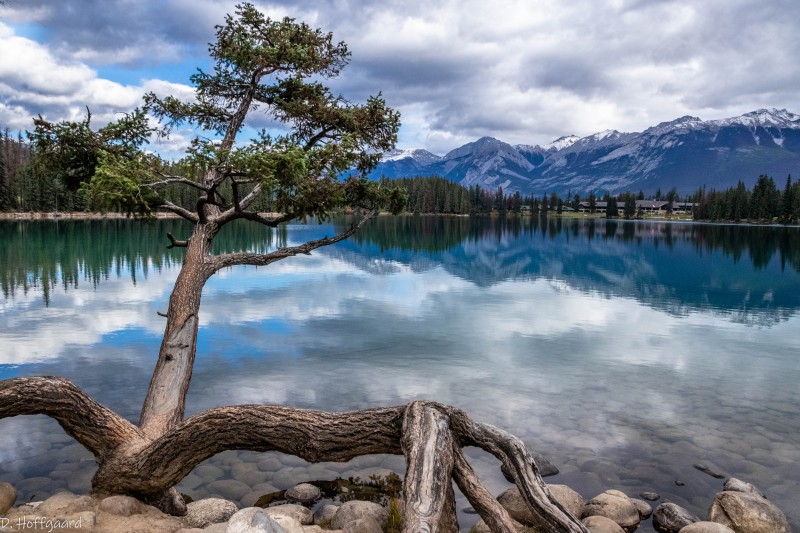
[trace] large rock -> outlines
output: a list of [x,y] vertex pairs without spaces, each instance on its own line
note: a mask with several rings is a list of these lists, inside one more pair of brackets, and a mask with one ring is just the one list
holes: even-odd
[[287,531],[277,522],[266,514],[262,508],[252,507],[237,511],[230,519],[226,529],[226,533],[287,533]]
[[735,533],[733,530],[726,526],[715,522],[703,521],[696,522],[681,529],[679,533]]
[[753,494],[765,499],[766,497],[758,488],[751,484],[735,478],[729,478],[725,483],[723,489],[725,491],[730,491],[743,492]]
[[372,517],[365,517],[346,523],[342,529],[343,533],[383,533],[382,525]]
[[5,515],[9,509],[11,509],[17,498],[17,493],[13,486],[6,482],[0,482],[0,515]]
[[708,520],[725,525],[739,533],[790,533],[791,529],[785,516],[773,503],[754,492],[724,491],[716,494],[708,514]]
[[657,507],[653,514],[653,524],[658,531],[669,533],[675,533],[687,526],[700,521],[700,519],[676,504],[667,502],[662,504]]
[[[487,524],[481,518],[470,531],[470,533],[492,533]],[[518,522],[512,520],[516,533],[528,533],[532,530],[530,527],[523,525]]]
[[582,522],[591,533],[625,533],[625,530],[621,526],[611,519],[603,516],[596,515],[590,516],[582,520]]
[[195,501],[187,503],[187,514],[185,518],[189,525],[196,528],[204,528],[209,525],[228,521],[238,510],[237,505],[231,501],[220,498],[207,498]]
[[632,498],[631,500],[635,505],[642,521],[650,517],[653,513],[653,509],[649,503],[643,500],[639,499]]
[[547,485],[550,491],[559,503],[561,503],[571,514],[577,518],[581,517],[584,504],[585,503],[581,495],[571,488],[566,485],[552,484],[554,485]]
[[60,492],[51,496],[39,504],[36,511],[42,515],[47,516],[58,514],[66,514],[66,510],[74,503],[78,500],[79,496],[70,492]]
[[637,527],[640,521],[640,515],[635,505],[628,496],[621,492],[616,490],[608,490],[593,498],[586,503],[583,508],[582,517],[601,516],[611,519],[624,529],[631,531]]
[[330,504],[326,504],[321,506],[315,511],[313,519],[315,525],[326,525],[330,524],[333,518],[338,510],[338,506]]
[[266,513],[270,516],[274,518],[279,515],[287,516],[296,520],[302,525],[312,525],[314,520],[311,510],[303,506],[294,504],[285,504],[272,507],[265,508]]
[[112,515],[129,517],[133,515],[140,514],[144,511],[144,504],[133,497],[121,495],[114,495],[103,499],[98,506],[98,510]]
[[332,529],[343,529],[346,524],[365,517],[370,517],[380,524],[384,523],[388,516],[388,510],[381,505],[371,502],[354,500],[345,503],[338,509],[331,522]]
[[276,514],[269,516],[276,522],[288,533],[305,533],[303,526],[296,519],[292,517],[287,515]]
[[[501,494],[497,499],[513,519],[525,525],[536,525],[535,518],[528,508],[517,487],[512,487]],[[580,518],[584,504],[583,498],[575,491],[565,485],[547,485],[550,491],[556,500],[560,503],[572,514],[576,517]]]
[[321,492],[319,488],[309,483],[301,483],[287,490],[285,496],[289,501],[301,503],[313,503],[321,498]]
[[535,525],[535,518],[528,508],[517,487],[513,487],[500,494],[497,498],[499,502],[506,510],[511,517],[518,522],[527,525]]

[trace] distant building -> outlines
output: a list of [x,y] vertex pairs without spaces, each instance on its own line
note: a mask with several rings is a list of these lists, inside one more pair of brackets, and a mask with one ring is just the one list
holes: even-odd
[[[649,215],[663,215],[667,214],[669,202],[662,200],[636,200],[636,210]],[[695,204],[691,202],[673,202],[672,212],[676,214],[684,214],[691,213]],[[590,212],[589,201],[580,201],[577,211],[585,213]],[[594,212],[605,212],[607,206],[607,202],[601,201],[596,201]],[[625,202],[618,201],[618,208],[621,212]]]

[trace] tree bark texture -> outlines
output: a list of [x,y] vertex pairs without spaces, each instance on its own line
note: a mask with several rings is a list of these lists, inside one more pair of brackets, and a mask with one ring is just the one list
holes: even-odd
[[183,420],[186,394],[189,387],[196,350],[198,319],[202,289],[206,281],[215,272],[210,265],[210,246],[217,229],[215,224],[196,224],[193,232],[187,243],[187,248],[181,269],[170,297],[165,330],[156,365],[141,412],[139,427],[149,438],[156,438]]
[[532,457],[519,439],[499,429],[472,421],[463,411],[433,402],[414,402],[409,405],[338,413],[267,405],[243,405],[210,409],[175,425],[156,438],[152,438],[137,427],[96,402],[66,379],[47,377],[25,377],[0,381],[0,418],[26,414],[46,414],[57,420],[66,431],[95,455],[100,466],[93,480],[93,492],[100,494],[128,494],[142,498],[176,514],[186,511],[173,487],[200,462],[224,450],[278,451],[298,456],[310,462],[345,461],[361,455],[378,453],[405,454],[408,465],[404,488],[405,532],[457,532],[452,483],[453,479],[493,532],[514,532],[515,523],[481,484],[461,452],[463,446],[478,446],[493,454],[510,468],[529,507],[546,531],[557,533],[587,533],[585,527],[553,498],[539,474]]

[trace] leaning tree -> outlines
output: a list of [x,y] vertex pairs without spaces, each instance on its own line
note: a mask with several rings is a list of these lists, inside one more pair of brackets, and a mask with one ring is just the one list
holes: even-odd
[[[56,377],[23,377],[0,381],[0,418],[29,414],[48,414],[94,455],[99,466],[91,482],[95,494],[132,494],[178,516],[185,513],[185,504],[174,486],[202,461],[224,450],[281,451],[311,461],[344,461],[371,453],[404,454],[407,462],[403,493],[404,531],[457,531],[453,480],[493,531],[513,532],[518,525],[481,484],[462,452],[464,446],[478,446],[497,456],[512,476],[539,525],[552,532],[587,532],[583,525],[553,498],[539,474],[535,461],[518,438],[490,425],[473,421],[459,409],[429,401],[350,412],[327,412],[272,405],[242,405],[214,408],[184,419],[185,400],[195,357],[202,287],[211,275],[224,268],[239,265],[265,265],[347,239],[382,209],[398,211],[405,200],[402,192],[367,180],[365,175],[376,166],[380,153],[393,147],[400,120],[379,95],[358,106],[334,94],[320,81],[338,74],[350,58],[345,44],[332,42],[332,36],[289,19],[272,21],[245,3],[217,29],[216,40],[209,48],[214,71],[194,74],[195,98],[187,102],[174,97],[145,96],[145,111],[159,119],[163,134],[178,124],[189,124],[209,135],[195,138],[183,162],[184,174],[138,148],[147,134],[145,113],[137,111],[93,134],[86,123],[53,125],[39,118],[36,123],[42,154],[63,155],[70,134],[79,137],[84,154],[98,148],[92,176],[82,185],[93,201],[146,213],[157,206],[191,222],[191,232],[181,236],[168,235],[171,247],[185,247],[182,265],[169,300],[164,336],[137,426],[96,401],[68,380]],[[212,242],[222,227],[240,219],[271,227],[305,216],[321,217],[342,208],[353,212],[353,223],[335,235],[264,253],[212,253]],[[237,142],[247,118],[259,111],[290,133],[273,136],[263,132],[249,142]],[[160,191],[165,187],[189,187],[197,200],[190,207],[168,200]],[[259,198],[268,198],[274,214],[255,210]]]

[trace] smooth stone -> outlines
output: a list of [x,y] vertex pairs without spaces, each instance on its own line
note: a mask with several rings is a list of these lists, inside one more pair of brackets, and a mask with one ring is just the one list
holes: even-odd
[[708,514],[708,520],[726,525],[738,533],[792,533],[787,518],[780,509],[768,500],[754,493],[733,491],[724,491],[716,494]]
[[726,526],[715,522],[701,521],[689,525],[681,529],[679,533],[735,533],[733,530]]
[[268,509],[264,509],[266,510],[268,515],[286,531],[286,533],[304,533],[304,529],[302,525],[297,520],[292,517],[286,515],[278,514],[270,514]]
[[640,523],[640,516],[636,507],[628,496],[621,492],[616,490],[608,490],[590,500],[583,506],[582,518],[593,516],[603,516],[612,520],[618,524],[624,529],[634,528]]
[[192,490],[197,488],[207,482],[205,480],[196,474],[192,473],[187,476],[180,482],[180,486]]
[[642,521],[650,517],[653,513],[653,509],[650,504],[643,500],[637,499],[630,499],[636,507]]
[[653,523],[655,528],[659,531],[671,533],[680,531],[683,528],[693,523],[701,521],[700,519],[676,504],[670,502],[668,503],[663,503],[657,507],[653,514]]
[[654,492],[642,492],[641,494],[640,492],[640,497],[648,501],[656,501],[660,499],[660,495]]
[[[307,479],[305,471],[294,467],[286,467],[281,470],[274,473],[270,482],[281,490],[286,490],[297,484],[301,479]],[[298,472],[295,470],[301,470],[302,472]]]
[[[492,533],[487,524],[481,518],[470,531],[470,533]],[[532,529],[512,520],[517,533],[528,533]]]
[[263,509],[255,507],[238,510],[228,521],[226,529],[226,533],[288,533],[279,523],[265,513]]
[[313,521],[314,525],[329,525],[338,510],[338,506],[331,504],[326,504],[321,506],[314,512]]
[[222,523],[218,523],[207,526],[201,530],[205,533],[227,533],[228,522],[224,522]]
[[41,503],[37,508],[37,512],[43,515],[54,515],[58,513],[64,514],[66,509],[72,504],[78,500],[79,496],[70,492],[59,492]]
[[217,466],[210,464],[204,464],[199,466],[194,469],[194,473],[199,476],[207,482],[211,481],[215,481],[223,477],[225,473],[223,469]]
[[249,468],[247,469],[238,469],[237,472],[233,473],[233,478],[247,485],[252,486],[256,485],[260,483],[266,482],[268,478],[268,474],[255,468]]
[[337,529],[342,529],[348,523],[364,517],[371,517],[381,525],[388,517],[388,510],[380,505],[372,502],[352,500],[341,505],[331,521],[332,528]]
[[292,487],[286,491],[285,496],[289,501],[293,501],[301,503],[313,503],[321,498],[321,492],[319,488],[309,483],[302,483]]
[[97,510],[117,516],[130,516],[143,513],[144,508],[144,504],[135,498],[129,496],[119,495],[114,495],[103,499],[99,504]]
[[753,485],[751,483],[745,482],[736,478],[729,478],[725,483],[723,489],[726,491],[735,491],[753,494],[762,498],[767,499],[763,492]]
[[506,510],[511,518],[525,525],[534,525],[535,519],[521,495],[517,487],[512,487],[500,494],[497,498],[499,502]]
[[583,507],[585,503],[581,495],[567,485],[554,484],[552,485],[548,485],[548,488],[559,503],[560,503],[572,514],[576,517],[580,517]]
[[220,498],[204,498],[187,504],[187,513],[185,518],[190,526],[198,528],[203,528],[209,525],[228,521],[238,510],[237,505],[231,501]]
[[208,484],[207,488],[208,494],[217,495],[230,500],[238,500],[247,493],[251,491],[251,487],[239,481],[231,479],[221,479]]
[[284,504],[271,507],[265,508],[265,512],[270,516],[274,518],[279,515],[291,517],[296,520],[302,525],[309,525],[313,524],[313,515],[310,509],[300,505],[294,504]]
[[582,520],[582,522],[591,533],[625,533],[625,530],[621,526],[611,519],[603,516],[596,515],[590,516]]
[[282,469],[284,467],[281,463],[277,458],[273,457],[268,457],[261,460],[257,463],[257,468],[262,471],[272,473]]
[[384,533],[381,524],[372,517],[367,516],[347,523],[342,529],[343,533]]
[[17,497],[17,493],[14,487],[10,484],[6,482],[0,482],[0,515],[4,515],[7,511],[13,507]]

